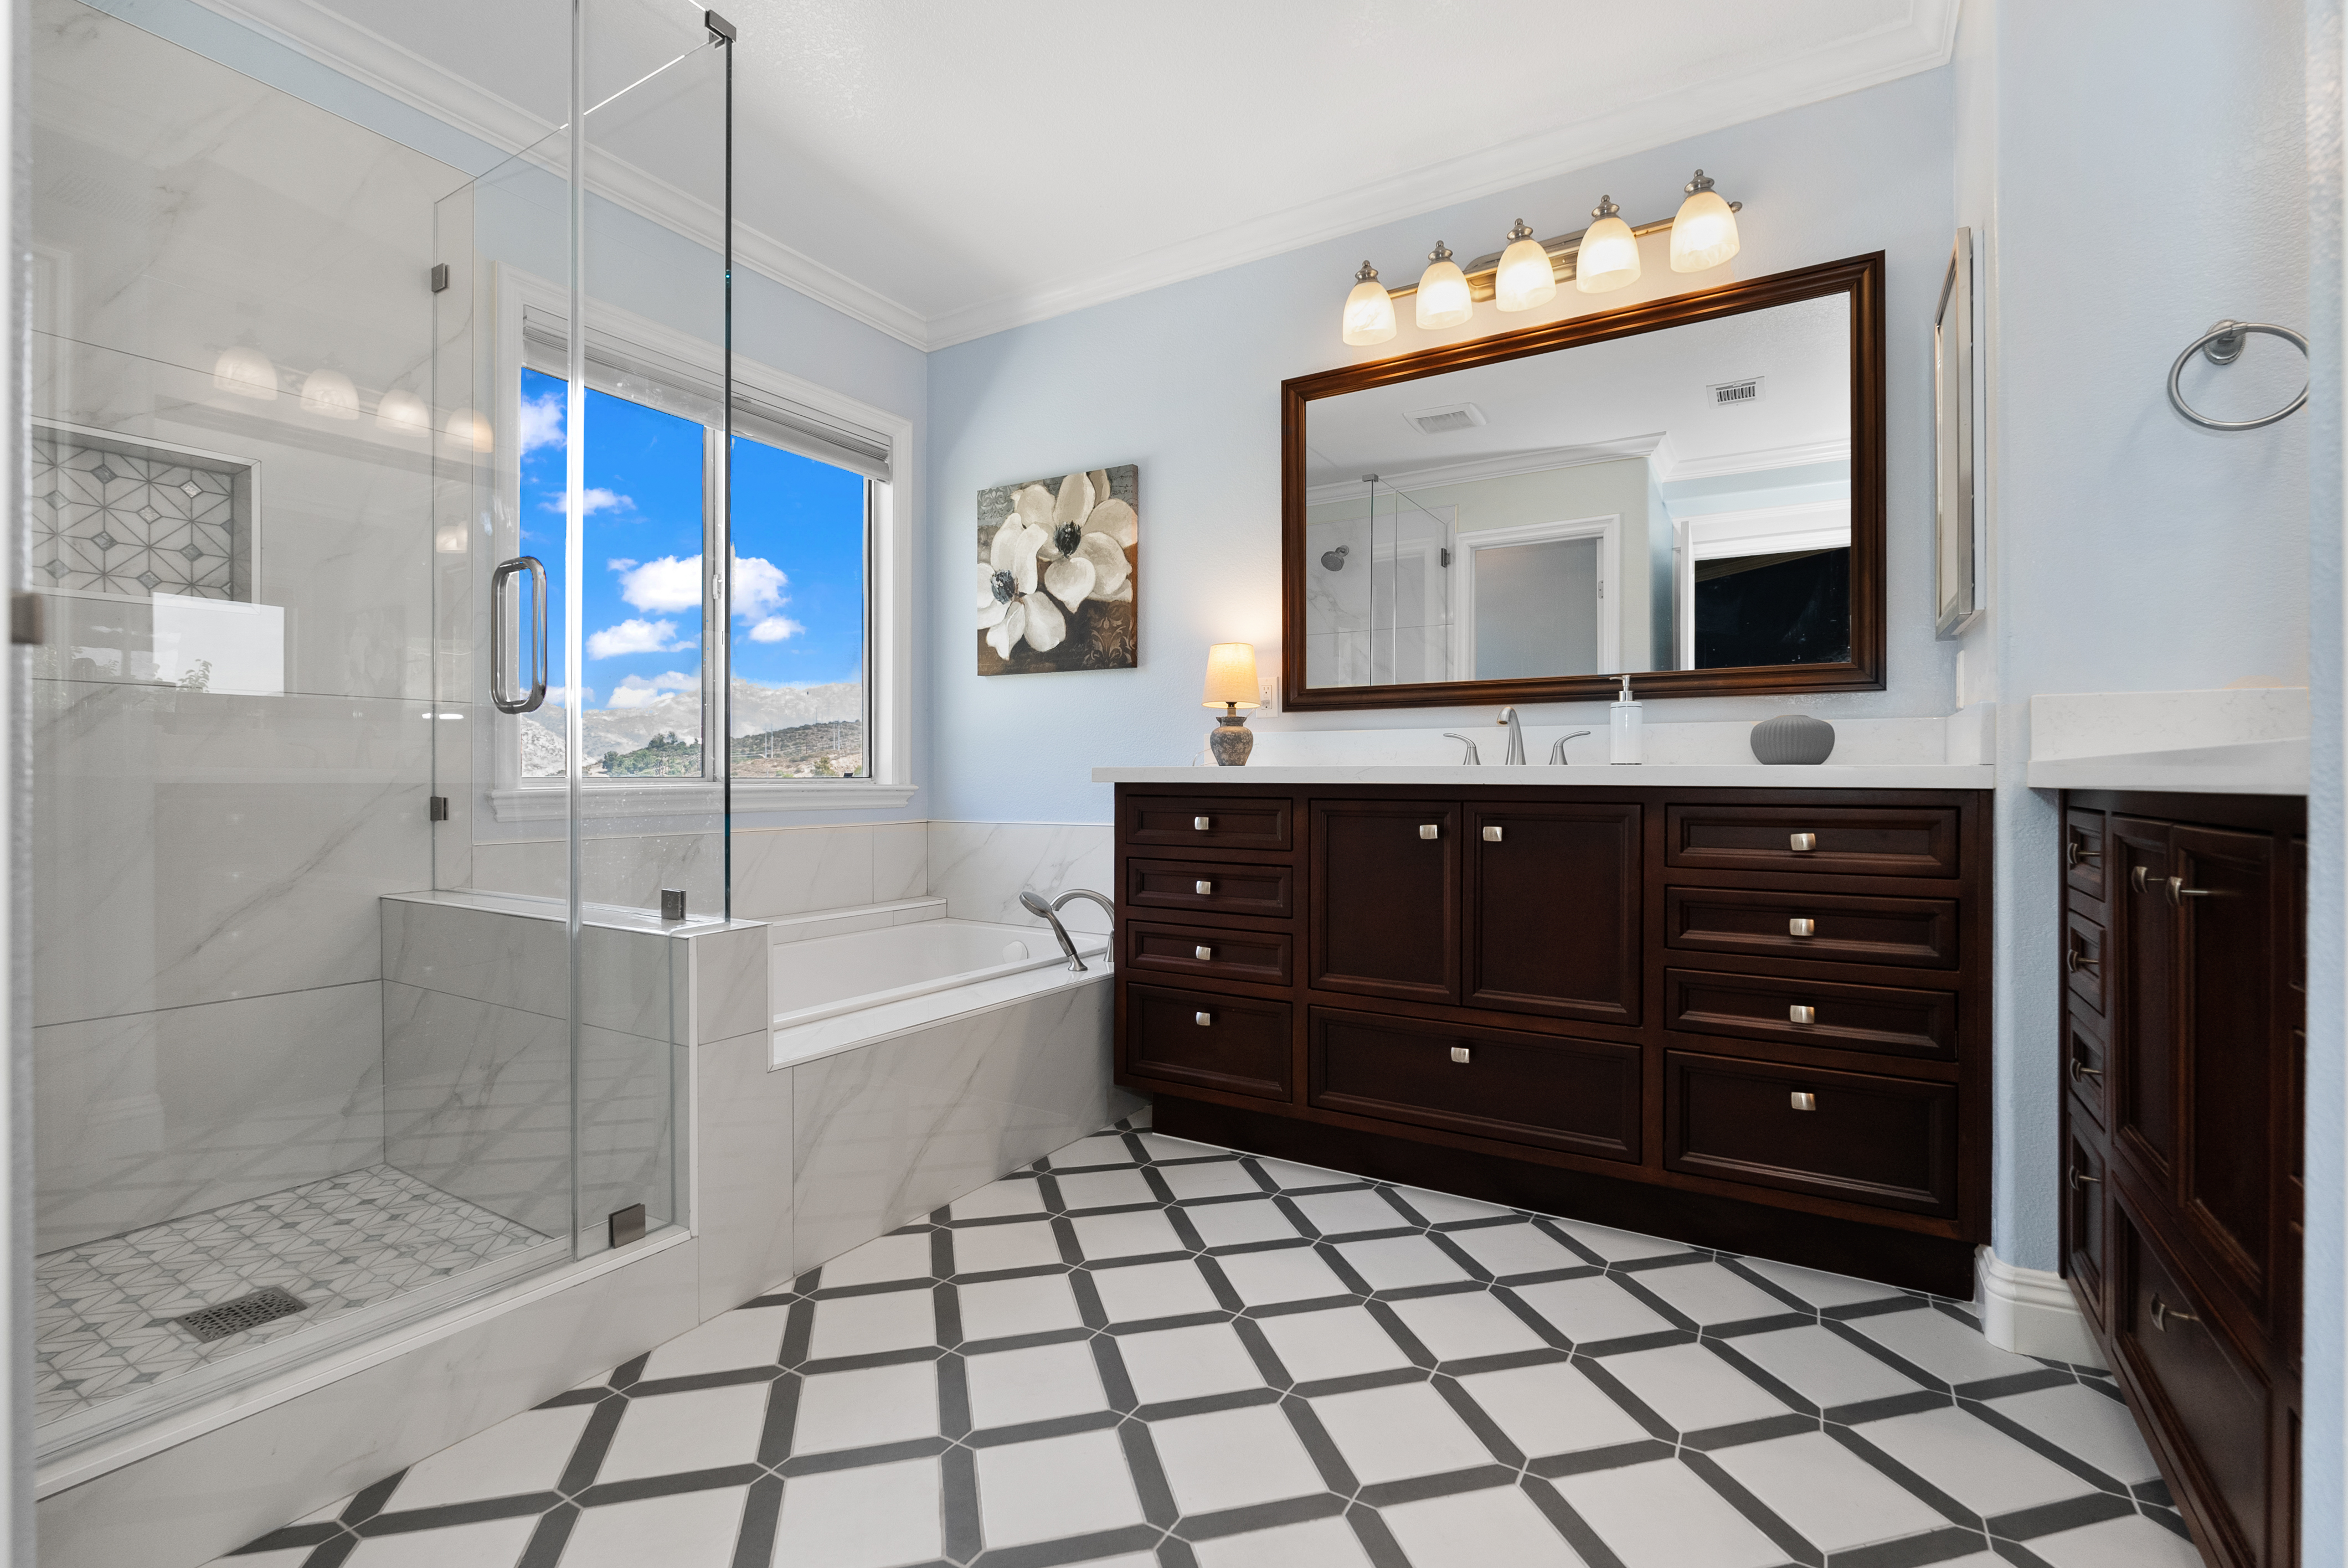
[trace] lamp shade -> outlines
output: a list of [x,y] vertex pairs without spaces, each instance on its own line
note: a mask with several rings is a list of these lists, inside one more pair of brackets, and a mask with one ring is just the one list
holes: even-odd
[[360,416],[359,400],[355,386],[348,376],[335,369],[321,367],[311,372],[304,381],[300,403],[304,411],[337,420],[357,420]]
[[1378,280],[1377,270],[1365,259],[1344,304],[1342,322],[1342,338],[1348,346],[1367,346],[1394,338],[1397,329],[1391,295]]
[[1557,289],[1554,271],[1548,251],[1534,237],[1531,229],[1519,218],[1509,234],[1509,242],[1497,265],[1494,281],[1496,307],[1502,312],[1516,312],[1534,308],[1554,298]]
[[273,401],[278,395],[277,368],[261,351],[248,344],[238,344],[224,350],[217,359],[212,379],[216,389],[261,401]]
[[1619,208],[1609,196],[1602,196],[1601,204],[1591,211],[1594,221],[1584,232],[1578,253],[1576,284],[1578,291],[1588,293],[1606,292],[1627,285],[1641,275],[1641,264],[1636,237],[1619,215]]
[[378,427],[394,434],[408,436],[425,436],[430,434],[430,413],[423,400],[414,394],[404,390],[396,389],[385,394],[378,405],[376,418]]
[[1735,217],[1728,203],[1714,190],[1714,182],[1699,169],[1684,189],[1687,197],[1675,217],[1671,232],[1670,262],[1673,271],[1684,272],[1704,270],[1726,261],[1738,253],[1740,243]]
[[1430,263],[1419,280],[1416,300],[1416,325],[1424,330],[1437,330],[1460,324],[1471,319],[1472,301],[1468,282],[1446,244],[1440,241],[1430,254]]
[[1211,707],[1231,702],[1247,709],[1261,706],[1253,645],[1241,642],[1211,645],[1209,653],[1202,706]]

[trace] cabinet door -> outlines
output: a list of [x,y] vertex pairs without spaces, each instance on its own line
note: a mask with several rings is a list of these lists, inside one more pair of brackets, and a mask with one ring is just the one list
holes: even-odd
[[1457,1000],[1460,806],[1455,802],[1318,801],[1312,803],[1313,889],[1310,924],[1310,984],[1323,989],[1411,1000],[1450,1002]]
[[2107,1317],[2103,1290],[2106,1272],[2105,1169],[2089,1142],[2074,1135],[2066,1140],[2067,1154],[2064,1193],[2065,1273],[2073,1284],[2075,1298],[2100,1328]]
[[1468,882],[1464,978],[1468,1005],[1627,1025],[1640,1021],[1641,808],[1637,804],[1576,804],[1549,805],[1473,806],[1466,811]]
[[2114,1139],[2167,1183],[2173,1175],[2178,1143],[2178,1060],[2176,1037],[2175,909],[2166,892],[2171,869],[2170,825],[2115,815],[2109,820],[2106,857],[2107,905],[2113,925],[2104,958],[2111,969],[2108,980],[2111,1057],[2106,1070]]
[[2178,1168],[2179,1199],[2206,1248],[2231,1274],[2247,1299],[2264,1304],[2271,1276],[2278,1102],[2288,1094],[2290,1035],[2279,1018],[2275,974],[2287,932],[2278,928],[2278,845],[2273,836],[2179,825],[2172,837],[2180,955],[2179,1031],[2183,1056],[2183,1137]]

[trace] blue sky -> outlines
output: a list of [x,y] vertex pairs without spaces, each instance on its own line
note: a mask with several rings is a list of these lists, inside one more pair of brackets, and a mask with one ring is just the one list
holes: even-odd
[[[664,691],[697,689],[700,671],[703,428],[691,421],[591,389],[588,395],[584,594],[587,708],[642,706]],[[736,676],[765,685],[797,686],[860,679],[862,671],[864,481],[860,476],[738,436],[735,442],[733,661]],[[522,549],[541,559],[549,575],[551,685],[567,687],[562,611],[565,384],[560,378],[523,370]]]

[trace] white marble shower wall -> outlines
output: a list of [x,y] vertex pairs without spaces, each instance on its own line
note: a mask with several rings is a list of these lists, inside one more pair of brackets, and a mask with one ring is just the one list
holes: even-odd
[[[31,413],[50,425],[252,469],[254,610],[220,605],[192,631],[187,610],[131,592],[46,594],[47,641],[32,660],[35,1059],[38,1245],[45,1251],[378,1162],[382,1152],[378,894],[431,884],[427,443],[376,425],[375,402],[394,386],[427,391],[433,200],[461,181],[456,171],[72,0],[33,0],[29,103],[34,280]],[[242,343],[277,366],[275,398],[242,397],[214,384],[218,357]],[[303,404],[304,381],[321,368],[350,380],[362,416],[340,420]],[[126,476],[95,498],[152,507]]]

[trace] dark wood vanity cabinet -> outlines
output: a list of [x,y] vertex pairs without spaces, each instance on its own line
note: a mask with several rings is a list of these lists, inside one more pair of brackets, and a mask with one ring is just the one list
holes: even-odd
[[2218,1568],[2283,1568],[2296,1562],[2303,1025],[2304,802],[2296,798],[2074,792],[2064,799],[2065,1239],[2065,1272],[2204,1553]]
[[1655,789],[1613,781],[1581,787],[1258,788],[1241,777],[1211,786],[1118,785],[1117,1079],[1158,1096],[1157,1124],[1167,1132],[1962,1296],[1972,1293],[1972,1245],[1987,1235],[1989,811],[1976,792]]

